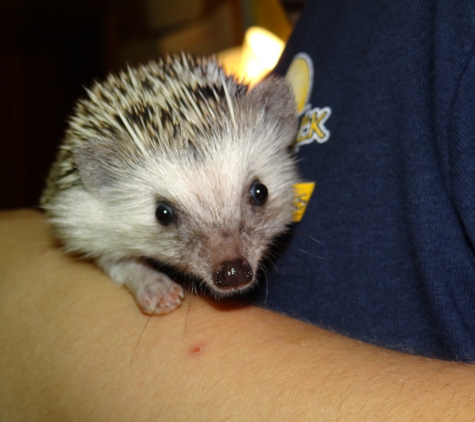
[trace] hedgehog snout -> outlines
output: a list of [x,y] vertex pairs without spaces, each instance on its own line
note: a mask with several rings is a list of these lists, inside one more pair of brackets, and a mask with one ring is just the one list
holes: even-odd
[[245,258],[240,258],[232,260],[224,260],[216,269],[214,273],[214,278],[213,280],[216,287],[221,290],[239,289],[248,285],[253,281],[253,270]]

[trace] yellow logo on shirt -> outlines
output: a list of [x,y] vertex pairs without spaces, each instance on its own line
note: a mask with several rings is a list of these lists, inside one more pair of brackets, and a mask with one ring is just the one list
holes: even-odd
[[[299,53],[294,58],[287,72],[286,77],[290,84],[294,93],[298,115],[302,116],[294,146],[297,150],[303,145],[313,142],[322,143],[326,142],[330,137],[330,133],[325,124],[331,115],[331,107],[326,107],[320,108],[318,107],[312,108],[308,101],[312,91],[313,77],[313,64],[311,59],[306,53]],[[293,221],[297,222],[301,220],[306,210],[315,186],[315,182],[306,182],[294,184],[294,198],[293,203],[294,207],[293,216]]]
[[296,140],[296,145],[300,146],[315,141],[319,143],[324,143],[329,139],[330,133],[325,126],[325,123],[331,115],[331,110],[328,106],[323,108],[315,108],[308,110],[302,118]]
[[294,184],[294,198],[293,203],[294,207],[293,214],[293,222],[300,222],[307,208],[308,203],[314,190],[315,184],[314,182],[307,182],[305,183]]

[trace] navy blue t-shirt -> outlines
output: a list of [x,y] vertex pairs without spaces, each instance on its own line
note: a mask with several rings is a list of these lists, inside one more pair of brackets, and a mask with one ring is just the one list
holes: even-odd
[[475,2],[467,0],[404,0],[395,2],[382,0],[317,0],[308,2],[275,72],[284,74],[297,57],[307,63],[310,94],[301,112],[303,122],[300,129],[298,153],[302,178],[317,183],[302,221],[293,225],[290,241],[277,264],[277,268],[259,288],[258,296],[269,307],[358,339],[387,347],[430,356],[475,362]]

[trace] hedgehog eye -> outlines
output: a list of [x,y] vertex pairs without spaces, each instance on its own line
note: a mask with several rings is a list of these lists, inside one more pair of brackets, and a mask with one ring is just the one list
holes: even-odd
[[262,205],[266,202],[268,195],[268,190],[266,186],[258,181],[254,181],[251,185],[250,190],[251,201],[256,205]]
[[155,215],[159,223],[165,226],[171,223],[174,219],[174,212],[173,210],[167,203],[163,202],[159,202],[156,208]]

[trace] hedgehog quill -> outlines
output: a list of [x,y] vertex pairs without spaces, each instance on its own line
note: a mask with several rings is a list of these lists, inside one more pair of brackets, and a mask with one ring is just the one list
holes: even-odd
[[255,284],[259,265],[276,236],[283,232],[292,219],[293,184],[297,181],[296,163],[291,148],[297,129],[297,120],[292,90],[282,77],[269,77],[251,89],[226,74],[213,58],[196,58],[182,54],[126,70],[94,84],[77,103],[56,160],[52,167],[41,201],[55,234],[67,251],[92,259],[117,283],[126,285],[145,314],[165,314],[177,308],[184,297],[183,288],[151,264],[157,261],[199,278],[216,296],[222,297],[245,291]]

